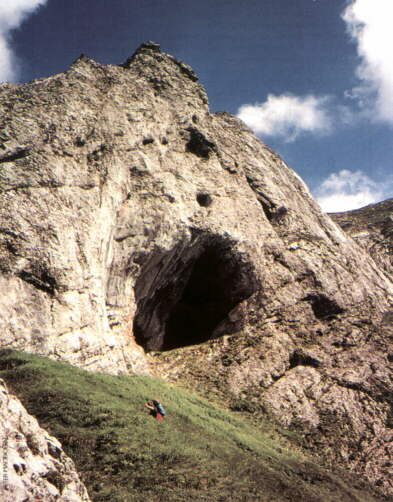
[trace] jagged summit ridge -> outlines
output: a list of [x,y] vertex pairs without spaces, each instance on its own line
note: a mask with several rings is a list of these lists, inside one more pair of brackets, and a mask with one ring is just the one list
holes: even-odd
[[157,52],[161,52],[160,45],[159,43],[152,41],[147,41],[143,43],[142,43],[134,53],[134,55],[139,52],[146,50],[151,50]]
[[128,68],[137,60],[142,56],[142,62],[146,64],[146,60],[143,57],[143,55],[149,55],[154,57],[156,61],[161,62],[167,59],[171,61],[177,65],[184,75],[185,75],[193,81],[196,82],[198,81],[198,77],[190,66],[179,60],[171,55],[162,53],[160,49],[160,44],[152,41],[148,41],[141,44],[131,57],[121,66]]
[[[390,374],[386,355],[390,353],[390,328],[381,324],[392,309],[393,283],[374,261],[322,213],[302,181],[240,121],[228,114],[210,114],[204,89],[178,61],[146,43],[123,66],[104,65],[82,56],[65,73],[19,86],[0,89],[0,319],[3,345],[35,352],[91,369],[115,372],[158,372],[172,379],[203,376],[202,382],[214,381],[228,399],[264,402],[266,409],[287,425],[296,424],[319,441],[318,429],[326,426],[324,449],[334,462],[341,457],[383,486],[391,483],[381,466],[388,461]],[[349,432],[336,444],[329,428],[338,425]],[[363,456],[368,447],[380,452],[373,460]],[[354,452],[351,444],[358,445],[361,437],[366,446]],[[334,416],[327,425],[324,418],[327,408]]]

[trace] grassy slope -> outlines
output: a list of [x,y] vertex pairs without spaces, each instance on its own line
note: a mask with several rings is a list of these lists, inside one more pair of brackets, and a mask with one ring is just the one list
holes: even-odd
[[[345,483],[339,475],[329,474],[304,456],[284,436],[274,432],[267,422],[257,429],[253,428],[243,420],[218,408],[202,398],[159,380],[140,376],[114,376],[90,373],[65,364],[15,351],[1,351],[0,356],[0,375],[20,398],[30,413],[37,417],[41,425],[61,441],[66,452],[73,458],[94,502],[103,501],[117,502],[134,501],[262,501],[276,502],[285,501],[377,501],[361,483],[355,487],[353,480]],[[164,403],[169,413],[164,422],[159,423],[148,415],[143,402],[156,396]]]

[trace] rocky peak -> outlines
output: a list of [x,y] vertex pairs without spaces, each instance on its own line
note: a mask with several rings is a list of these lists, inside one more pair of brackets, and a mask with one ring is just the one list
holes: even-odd
[[143,43],[142,43],[134,53],[134,55],[140,52],[146,51],[161,52],[160,45],[160,44],[153,41],[147,41]]
[[161,94],[165,94],[168,99],[174,91],[177,99],[181,99],[183,93],[189,97],[192,95],[202,101],[197,105],[206,108],[208,103],[208,99],[205,90],[202,85],[198,83],[198,77],[190,66],[168,54],[161,52],[159,43],[149,41],[140,45],[131,57],[127,59],[125,63],[120,66],[137,73],[145,78],[153,87],[156,93]]

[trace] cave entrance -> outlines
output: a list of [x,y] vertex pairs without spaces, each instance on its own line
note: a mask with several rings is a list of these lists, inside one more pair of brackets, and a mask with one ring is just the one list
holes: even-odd
[[216,238],[201,243],[187,246],[180,246],[164,254],[156,254],[148,259],[142,270],[135,287],[137,310],[134,320],[134,333],[137,342],[148,351],[165,351],[180,347],[202,343],[223,334],[238,331],[244,322],[240,311],[233,315],[235,308],[257,290],[257,281],[251,264],[225,240]]

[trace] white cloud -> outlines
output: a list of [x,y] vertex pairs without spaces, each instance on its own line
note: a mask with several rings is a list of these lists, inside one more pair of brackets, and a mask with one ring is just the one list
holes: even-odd
[[0,4],[0,81],[13,81],[17,76],[17,65],[11,44],[11,31],[19,27],[28,16],[40,6],[45,4],[48,0],[2,0]]
[[300,133],[324,134],[330,131],[331,127],[331,118],[327,107],[328,97],[318,97],[311,95],[301,97],[289,94],[276,96],[270,93],[265,102],[253,105],[247,104],[240,107],[238,111],[237,116],[247,124],[255,133],[270,136],[276,136],[284,138],[287,141],[293,141]]
[[393,59],[392,55],[393,39],[392,19],[393,15],[393,0],[352,0],[345,10],[342,16],[352,37],[357,45],[357,51],[361,61],[357,69],[357,75],[361,81],[361,85],[352,90],[351,97],[357,98],[361,106],[369,106],[371,101],[375,118],[393,124]]
[[388,179],[383,182],[376,182],[361,171],[352,171],[345,169],[335,173],[330,174],[314,192],[317,201],[324,212],[340,212],[363,207],[369,204],[377,202],[389,196],[389,189],[393,189],[393,179]]

